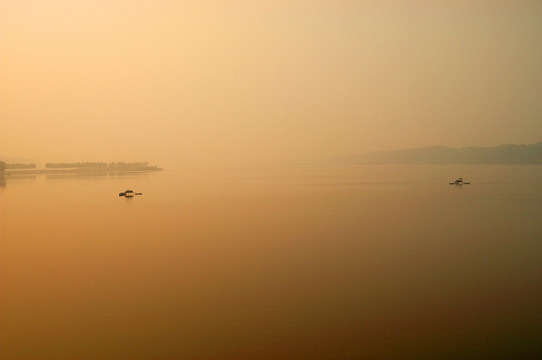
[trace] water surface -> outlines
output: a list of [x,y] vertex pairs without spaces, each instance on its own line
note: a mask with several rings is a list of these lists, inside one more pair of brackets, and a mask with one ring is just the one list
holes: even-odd
[[[7,176],[0,189],[0,359],[296,359],[507,358],[531,356],[541,350],[538,340],[542,329],[542,221],[542,166],[405,166],[335,166],[202,169],[140,174],[80,176],[69,175]],[[118,193],[130,188],[144,194],[132,199],[118,197]],[[451,186],[447,183],[462,175],[471,185]]]

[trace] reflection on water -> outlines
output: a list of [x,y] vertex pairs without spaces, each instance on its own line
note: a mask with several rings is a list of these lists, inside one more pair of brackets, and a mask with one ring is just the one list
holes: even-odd
[[0,180],[4,186],[8,183],[17,183],[23,180],[35,180],[39,178],[43,178],[47,180],[82,180],[97,179],[118,178],[147,177],[152,176],[156,173],[145,171],[98,171],[94,170],[92,171],[62,171],[40,174],[20,172],[11,172],[3,176]]
[[[340,167],[290,167],[182,171],[133,176],[108,176],[48,179],[42,176],[29,182],[9,180],[0,195],[0,294],[0,359],[287,359],[522,358],[538,353],[542,321],[540,280],[542,273],[541,255],[542,167],[486,166],[344,166]],[[469,187],[451,186],[447,182],[460,176],[470,179]],[[129,199],[117,195],[129,187],[145,195]]]
[[79,180],[98,179],[102,178],[104,179],[108,177],[108,174],[105,172],[102,173],[98,172],[94,172],[89,174],[71,173],[48,174],[44,175],[47,180]]
[[4,185],[11,182],[12,183],[21,182],[27,180],[34,180],[38,177],[37,176],[32,174],[8,174],[10,175],[6,175],[1,179]]

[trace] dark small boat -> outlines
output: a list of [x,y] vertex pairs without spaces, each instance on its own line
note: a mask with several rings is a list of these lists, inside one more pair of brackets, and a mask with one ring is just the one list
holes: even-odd
[[124,192],[119,193],[119,196],[122,196],[130,198],[135,196],[136,195],[142,195],[142,193],[136,193],[132,190],[127,190]]
[[458,179],[454,181],[456,182],[451,182],[448,184],[453,185],[463,185],[470,184],[470,182],[464,182],[461,176],[459,179],[458,177]]

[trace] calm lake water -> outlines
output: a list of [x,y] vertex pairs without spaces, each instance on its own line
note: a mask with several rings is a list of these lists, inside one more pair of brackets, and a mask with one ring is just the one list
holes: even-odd
[[[7,176],[0,187],[0,359],[431,359],[530,358],[542,353],[542,166],[405,166],[334,166],[235,168],[231,169],[168,171],[145,174],[78,176],[63,175]],[[144,194],[131,199],[119,197],[117,193],[130,188]],[[472,184],[462,186],[447,185],[461,175]]]

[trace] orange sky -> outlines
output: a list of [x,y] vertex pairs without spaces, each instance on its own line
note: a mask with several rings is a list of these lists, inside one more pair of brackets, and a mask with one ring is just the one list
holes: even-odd
[[142,1],[0,0],[0,156],[32,157],[42,161],[148,161],[162,165],[289,163],[324,159],[336,155],[440,144],[450,146],[490,146],[505,143],[534,143],[542,140],[542,1],[348,1],[344,0],[236,1]]

